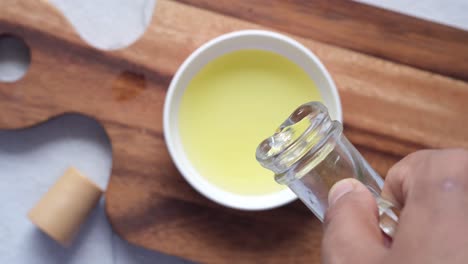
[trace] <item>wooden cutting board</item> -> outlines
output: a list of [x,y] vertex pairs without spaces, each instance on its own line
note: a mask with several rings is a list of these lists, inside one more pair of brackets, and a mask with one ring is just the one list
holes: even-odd
[[192,51],[211,38],[235,30],[257,28],[270,29],[288,34],[308,47],[324,62],[337,84],[342,99],[346,134],[376,169],[384,176],[390,166],[407,154],[418,149],[456,146],[468,148],[468,32],[393,13],[354,2],[319,0],[312,1],[222,0],[158,0],[152,23],[143,37],[129,48],[113,52],[98,51],[84,43],[65,19],[46,2],[34,0],[5,0],[0,3],[0,33],[9,33],[23,38],[31,48],[32,62],[26,77],[12,84],[0,83],[0,128],[20,128],[30,126],[67,112],[78,112],[96,118],[105,128],[112,142],[113,154],[112,176],[106,193],[108,217],[115,231],[123,238],[137,245],[198,261],[212,263],[318,263],[322,226],[299,201],[278,209],[261,212],[244,212],[223,208],[209,201],[194,191],[179,174],[168,155],[162,133],[162,111],[165,94],[172,76],[182,62]]

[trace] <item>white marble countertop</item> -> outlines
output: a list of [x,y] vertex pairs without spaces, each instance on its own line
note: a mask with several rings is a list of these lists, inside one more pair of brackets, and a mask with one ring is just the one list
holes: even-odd
[[[93,120],[78,115],[70,115],[53,120],[48,123],[26,130],[10,132],[0,131],[0,210],[3,214],[0,223],[0,263],[128,263],[188,263],[183,260],[130,245],[112,233],[105,215],[102,201],[85,224],[77,240],[71,248],[64,249],[36,229],[26,218],[27,212],[51,185],[71,164],[104,187],[110,172],[111,164],[111,154],[110,145],[101,127]],[[104,49],[113,49],[123,47],[131,43],[143,33],[149,21],[155,0],[103,0],[99,1],[85,0],[79,1],[49,0],[67,15],[82,37],[94,46]],[[468,1],[464,0],[441,1],[437,0],[416,1],[398,0],[389,1],[383,0],[359,0],[363,2],[387,8],[407,14],[468,30]],[[0,59],[0,70],[5,66]]]

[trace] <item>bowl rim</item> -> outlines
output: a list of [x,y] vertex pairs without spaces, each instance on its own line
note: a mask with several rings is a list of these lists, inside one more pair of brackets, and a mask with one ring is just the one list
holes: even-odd
[[174,102],[174,95],[178,90],[187,88],[178,85],[181,78],[186,72],[190,65],[207,50],[212,48],[217,44],[232,39],[249,36],[260,37],[266,37],[276,41],[281,41],[305,54],[319,70],[324,77],[336,106],[335,110],[336,114],[335,119],[342,122],[342,110],[341,101],[335,84],[329,73],[317,56],[299,42],[285,35],[270,31],[262,30],[240,30],[221,35],[205,43],[198,48],[187,57],[178,69],[170,83],[164,103],[163,116],[163,132],[166,145],[172,160],[178,170],[184,178],[194,189],[207,198],[226,207],[243,210],[252,211],[272,209],[289,203],[297,199],[297,196],[288,188],[270,194],[260,195],[243,195],[231,193],[218,187],[199,174],[184,153],[176,146],[181,144],[178,135],[178,131],[172,131],[171,124],[173,116],[178,114],[178,111],[172,111]]

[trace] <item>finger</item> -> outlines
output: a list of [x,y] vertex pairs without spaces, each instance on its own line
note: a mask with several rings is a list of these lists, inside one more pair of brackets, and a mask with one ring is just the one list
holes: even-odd
[[468,151],[459,149],[447,149],[443,150],[435,150],[421,151],[410,155],[395,165],[389,172],[381,195],[403,209],[394,241],[398,241],[398,233],[405,234],[410,234],[414,241],[410,244],[405,243],[404,247],[408,248],[412,245],[420,246],[419,240],[430,232],[434,237],[438,234],[448,237],[455,236],[460,232],[464,232],[468,229],[466,208],[468,207]]
[[438,203],[446,204],[446,199],[454,199],[454,196],[468,196],[464,188],[468,183],[468,151],[461,149],[446,149],[442,150],[428,150],[420,151],[410,154],[392,167],[388,172],[382,192],[382,197],[391,202],[396,206],[401,208],[407,203],[409,198],[418,202],[420,206],[427,206],[432,207],[434,201]]
[[379,229],[377,205],[375,199],[362,183],[354,179],[345,179],[336,183],[329,192],[329,207],[326,214],[324,224],[324,236],[322,246],[322,255],[324,263],[331,263],[335,264],[346,263],[377,263],[386,250],[384,243],[384,237]]
[[[396,233],[412,235],[403,242],[398,245],[406,250],[423,250],[429,252],[439,252],[438,259],[433,257],[435,263],[446,263],[446,256],[458,256],[460,263],[465,263],[468,256],[463,250],[468,244],[468,238],[463,234],[468,234],[468,214],[466,208],[468,208],[468,151],[460,149],[446,149],[433,152],[426,160],[426,164],[420,167],[408,186],[405,207],[400,218],[401,222]],[[421,240],[427,240],[422,247]],[[451,238],[446,242],[444,238]]]
[[422,150],[413,153],[407,156],[390,168],[385,179],[385,182],[381,194],[382,198],[392,203],[396,208],[402,208],[405,203],[406,197],[412,180],[414,180],[415,174],[417,171],[424,170],[427,163],[427,159],[433,154],[434,150]]

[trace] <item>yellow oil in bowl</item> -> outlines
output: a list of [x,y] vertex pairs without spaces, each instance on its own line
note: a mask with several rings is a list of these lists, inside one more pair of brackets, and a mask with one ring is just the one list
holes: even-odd
[[179,129],[184,151],[198,172],[213,184],[226,191],[241,195],[262,195],[276,192],[284,188],[275,182],[270,172],[259,165],[255,158],[255,150],[259,142],[268,136],[297,106],[310,101],[322,101],[320,93],[310,76],[299,66],[290,60],[276,53],[259,50],[240,50],[223,55],[210,62],[199,71],[190,82],[182,98],[179,114]]

